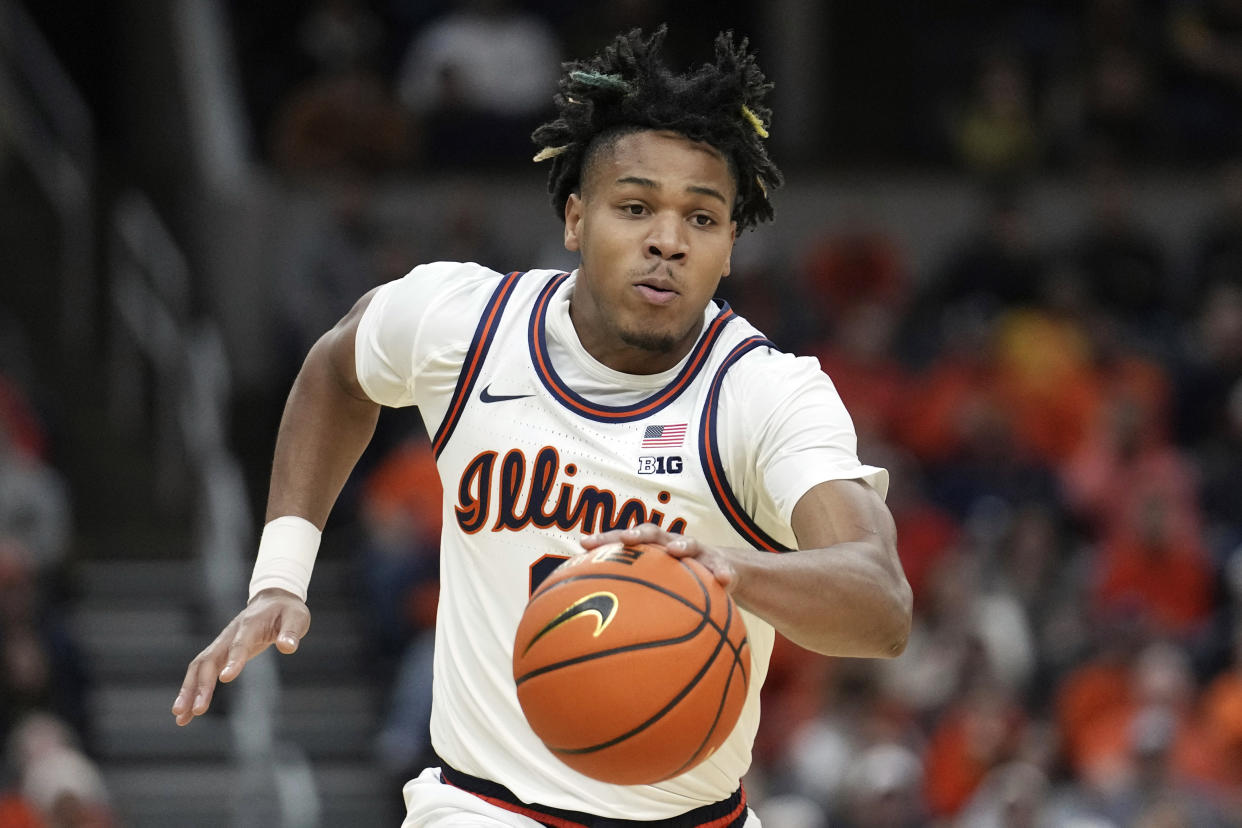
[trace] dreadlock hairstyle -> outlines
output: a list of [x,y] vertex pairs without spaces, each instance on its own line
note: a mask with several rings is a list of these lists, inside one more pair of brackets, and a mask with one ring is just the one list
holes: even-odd
[[553,208],[561,218],[569,195],[579,190],[584,169],[595,149],[620,135],[645,129],[670,130],[714,147],[726,158],[736,179],[738,191],[732,214],[740,232],[774,216],[768,196],[784,179],[763,145],[771,112],[761,101],[771,87],[747,49],[747,39],[735,45],[732,32],[719,33],[715,42],[715,61],[684,75],[672,74],[659,55],[668,28],[661,26],[647,39],[638,28],[616,38],[602,53],[588,60],[565,63],[555,103],[559,115],[536,129],[531,138],[541,148],[534,161],[552,160],[548,183]]

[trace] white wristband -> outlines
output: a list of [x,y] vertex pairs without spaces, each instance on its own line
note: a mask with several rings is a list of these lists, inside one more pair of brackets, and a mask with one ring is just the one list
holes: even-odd
[[301,600],[305,601],[313,567],[321,540],[321,531],[304,518],[293,516],[282,516],[269,521],[263,529],[259,544],[257,556],[249,586],[249,599],[253,599],[259,591],[269,588],[279,588],[297,595]]

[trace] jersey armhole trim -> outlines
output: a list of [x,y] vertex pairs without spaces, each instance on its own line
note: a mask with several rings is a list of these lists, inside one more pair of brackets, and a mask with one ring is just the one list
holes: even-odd
[[707,483],[717,504],[730,524],[756,548],[772,552],[792,551],[762,530],[742,506],[728,482],[718,441],[718,414],[720,395],[726,371],[748,352],[760,347],[776,348],[772,342],[762,337],[752,336],[737,344],[718,368],[709,388],[698,435],[700,457]]
[[483,310],[477,327],[463,362],[463,366],[445,416],[432,441],[433,454],[438,458],[460,419],[465,403],[473,391],[482,365],[493,342],[498,325],[516,284],[524,273],[515,271],[502,278]]

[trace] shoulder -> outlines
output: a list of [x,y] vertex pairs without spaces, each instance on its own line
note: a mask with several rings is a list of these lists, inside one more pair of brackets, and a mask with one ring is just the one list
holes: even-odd
[[841,446],[853,452],[857,443],[852,420],[830,378],[823,372],[817,359],[783,352],[773,347],[760,346],[746,353],[730,367],[723,378],[720,396],[720,421],[732,432],[749,435],[758,444],[780,444],[791,440],[801,443],[807,440]]
[[[805,393],[826,393],[836,398],[836,390],[815,357],[800,356],[782,351],[772,344],[752,348],[728,368],[723,380],[726,392],[739,393],[752,397],[757,408],[779,408],[783,400]],[[764,394],[753,394],[755,388],[764,388]]]
[[502,277],[501,273],[472,262],[442,262],[419,264],[403,277],[395,280],[381,287],[377,297],[384,296],[384,301],[395,301],[425,304],[432,300],[443,300],[450,297],[462,298],[481,293],[485,296],[489,286],[493,287]]
[[412,378],[421,374],[429,362],[465,352],[474,334],[478,321],[504,277],[501,273],[474,263],[437,262],[418,266],[403,278],[392,281],[376,289],[358,324],[355,340],[356,370],[365,390],[374,400],[388,404],[409,404]]

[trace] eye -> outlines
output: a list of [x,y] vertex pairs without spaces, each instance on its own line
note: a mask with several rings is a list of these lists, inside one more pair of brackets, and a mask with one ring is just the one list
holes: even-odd
[[633,216],[640,216],[646,214],[646,206],[640,203],[629,203],[621,205],[620,209],[624,213]]
[[692,215],[691,221],[695,226],[702,227],[706,227],[714,225],[717,222],[710,216],[701,213]]

